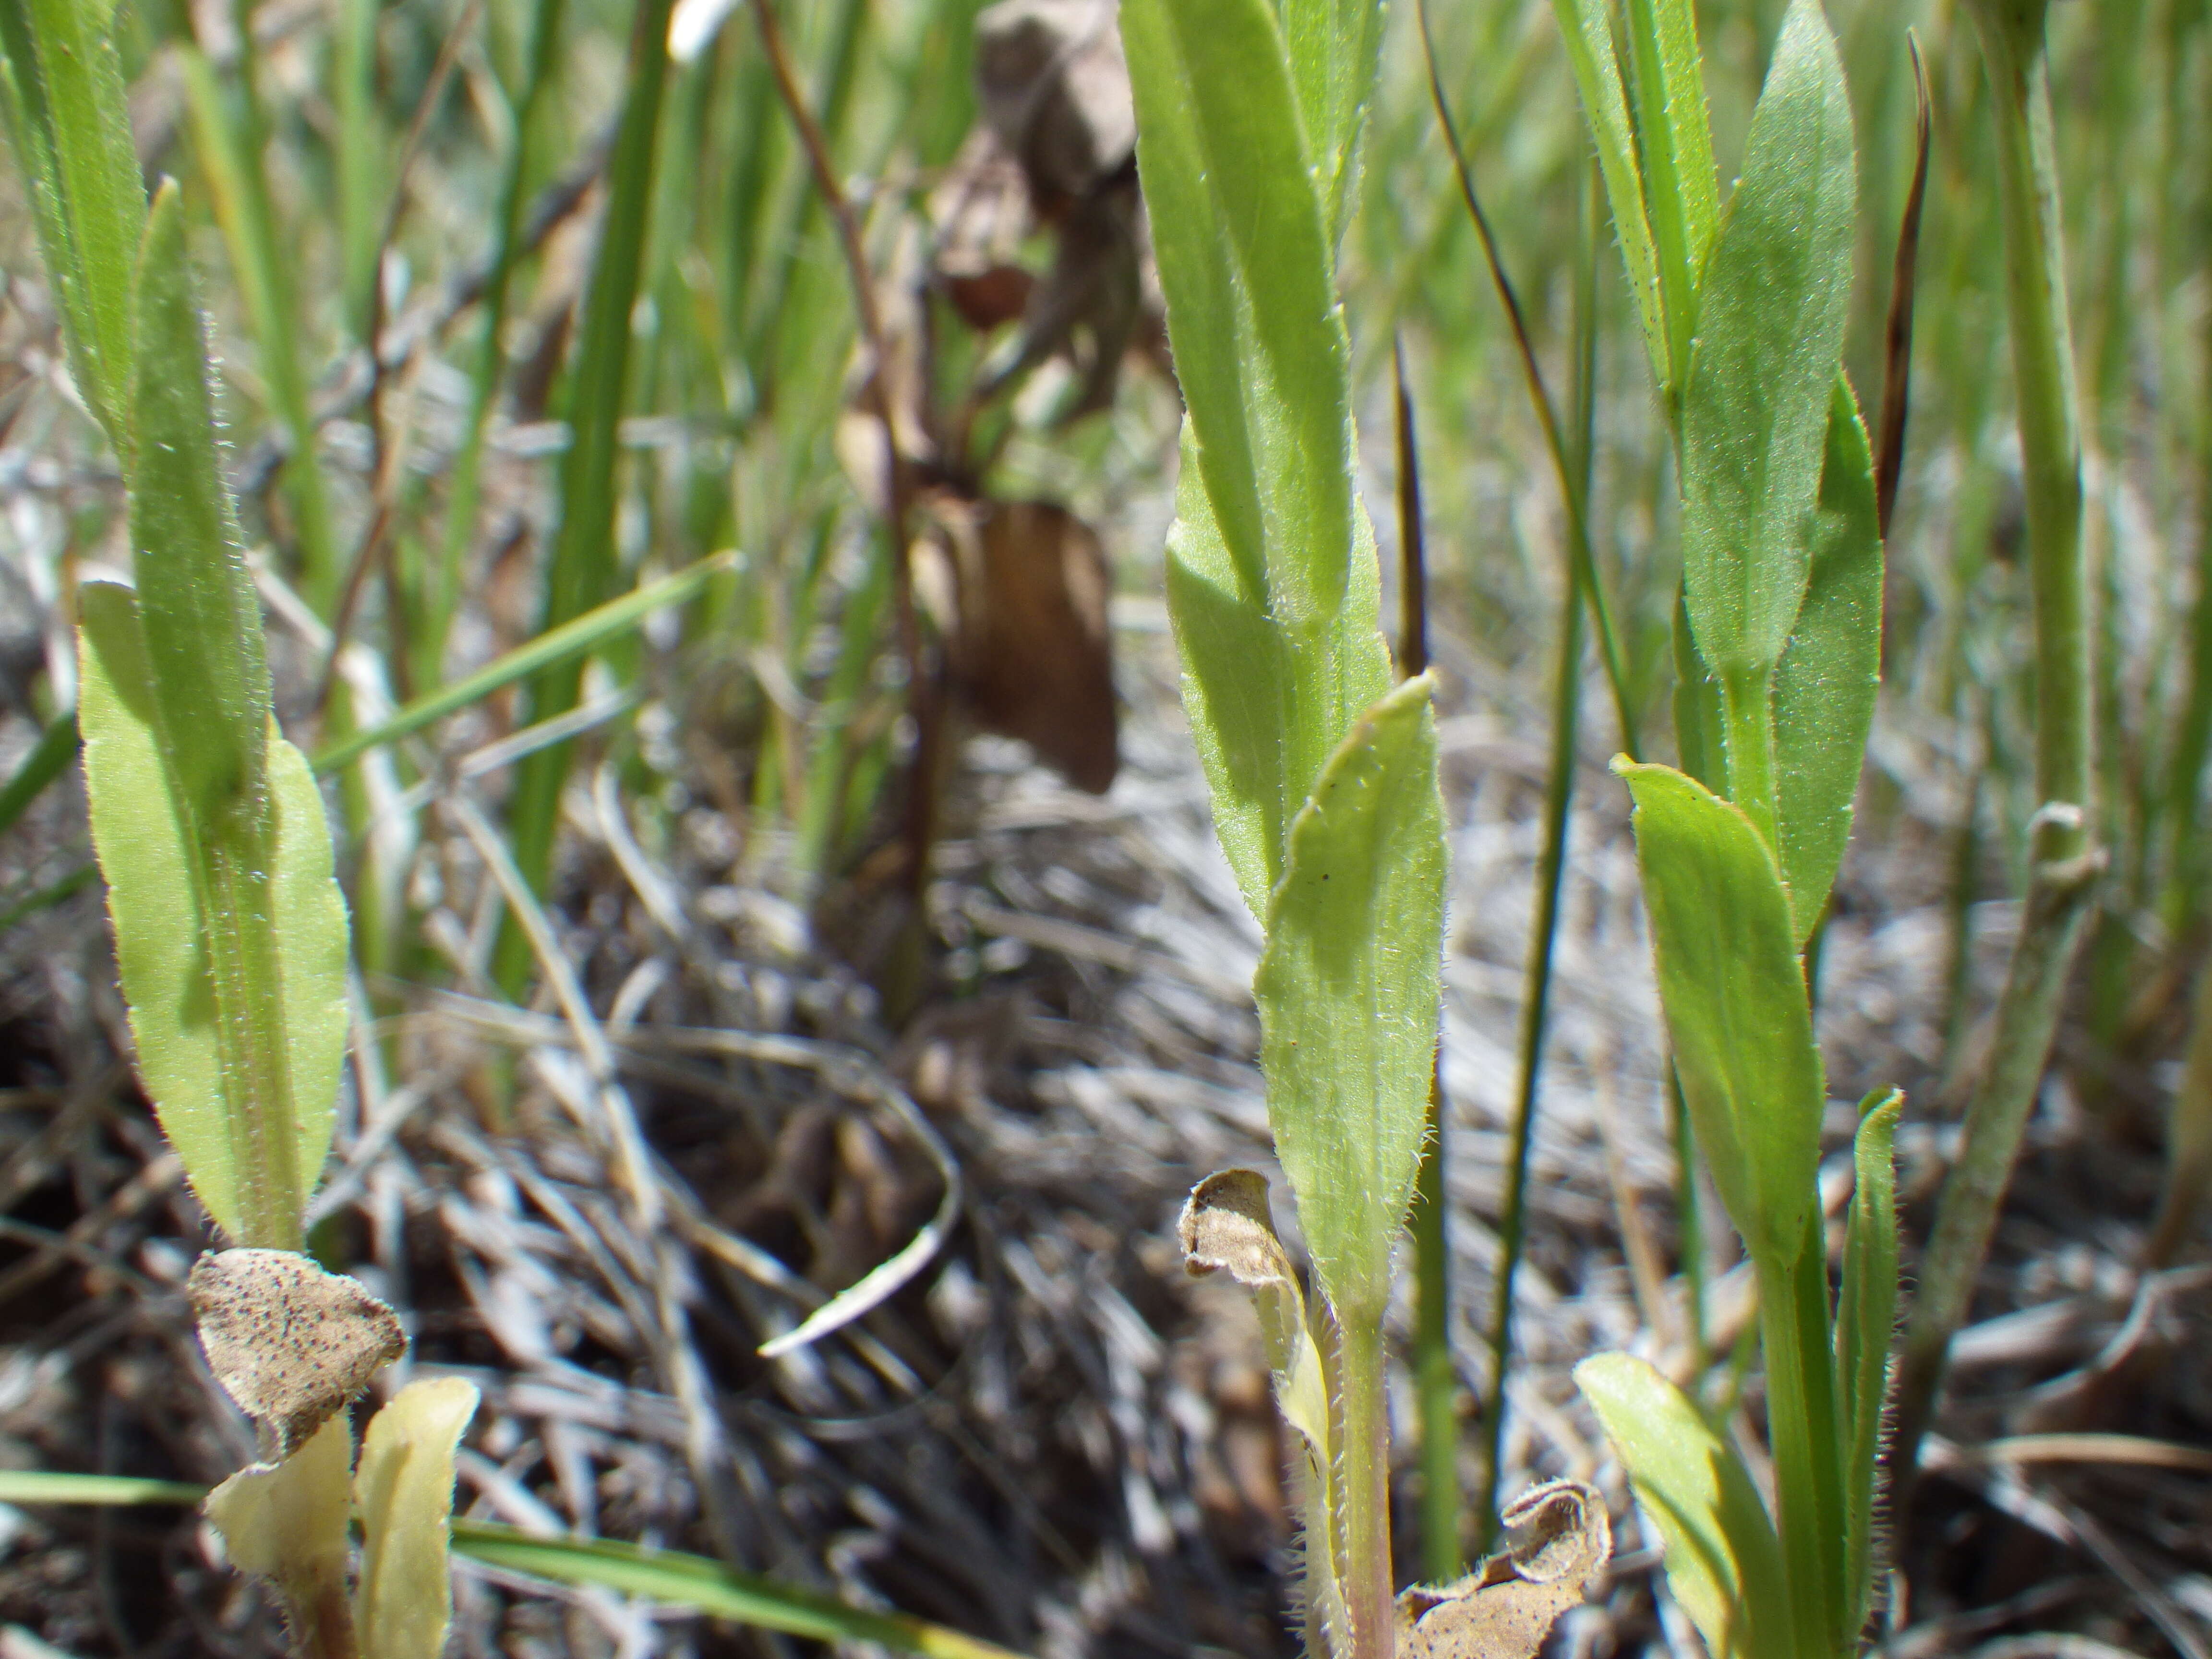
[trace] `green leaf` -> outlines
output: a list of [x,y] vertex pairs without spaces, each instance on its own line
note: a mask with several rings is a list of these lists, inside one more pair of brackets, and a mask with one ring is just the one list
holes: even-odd
[[1654,377],[1670,400],[1680,384],[1670,361],[1667,298],[1662,286],[1651,228],[1647,215],[1637,149],[1613,42],[1610,14],[1605,0],[1553,0],[1553,7],[1595,143],[1631,291],[1635,296]]
[[1835,1331],[1837,1394],[1844,1422],[1847,1516],[1846,1583],[1859,1625],[1871,1614],[1875,1571],[1875,1513],[1891,1347],[1899,1291],[1899,1256],[1893,1147],[1904,1096],[1893,1088],[1867,1097],[1855,1143],[1856,1184],[1849,1217]]
[[1829,407],[1849,306],[1856,193],[1851,118],[1840,59],[1817,0],[1792,0],[1750,129],[1742,172],[1713,246],[1700,292],[1698,337],[1684,398],[1681,462],[1685,577],[1690,619],[1700,655],[1723,684],[1769,676],[1784,649],[1806,589],[1810,551],[1803,526],[1820,490]]
[[1177,373],[1188,410],[1176,526],[1170,537],[1169,595],[1188,678],[1193,725],[1214,792],[1217,823],[1248,902],[1259,916],[1280,876],[1290,819],[1354,719],[1389,688],[1388,653],[1376,629],[1380,588],[1370,532],[1353,489],[1347,343],[1333,290],[1328,240],[1304,149],[1284,43],[1266,0],[1134,0],[1121,11],[1139,119],[1139,164],[1149,207]]
[[216,836],[257,819],[262,810],[270,694],[256,593],[244,563],[235,514],[216,443],[215,407],[209,383],[204,325],[193,291],[181,196],[173,181],[165,180],[155,197],[137,263],[137,358],[131,409],[140,459],[131,494],[130,519],[139,621],[155,695],[151,709],[184,803],[205,836]]
[[[210,850],[192,828],[164,763],[154,681],[131,591],[111,582],[80,586],[80,718],[94,838],[105,878],[141,1078],[197,1194],[226,1235],[241,1241],[280,1224],[288,1201],[295,1231],[307,1183],[327,1154],[347,1018],[344,990],[346,923],[319,799],[303,757],[270,731],[265,738],[273,849],[258,884],[270,902],[258,913],[219,912],[209,903]],[[218,951],[234,961],[248,953],[239,936],[250,931],[273,937],[279,993],[268,1006],[231,1010],[241,1042],[258,1042],[273,1030],[282,1044],[276,1064],[288,1085],[289,1146],[271,1146],[277,1130],[234,1100],[240,1066],[227,1066],[216,965]]]
[[363,1441],[353,1489],[365,1540],[355,1602],[355,1620],[364,1659],[432,1659],[444,1650],[452,1610],[449,1531],[454,1487],[455,1448],[478,1405],[478,1389],[465,1379],[449,1376],[411,1382],[372,1419]]
[[1727,759],[1721,691],[1697,654],[1681,592],[1678,590],[1670,639],[1675,677],[1672,703],[1680,769],[1717,794],[1728,794]]
[[1824,1087],[1789,901],[1767,847],[1744,812],[1673,768],[1614,762],[1634,796],[1637,849],[1653,937],[1661,997],[1679,1074],[1697,1135],[1729,1215],[1754,1256],[1782,1264],[1796,1261],[1815,1194]]
[[1659,276],[1668,316],[1667,368],[1661,376],[1671,406],[1685,380],[1697,326],[1699,285],[1718,217],[1717,184],[1695,24],[1689,0],[1627,0],[1626,15],[1645,203],[1656,243]]
[[126,412],[131,382],[131,283],[147,201],[128,118],[125,88],[110,27],[113,9],[103,0],[0,0],[0,77],[12,136],[28,178],[43,256],[55,286],[74,378],[129,472],[132,453]]
[[1322,203],[1323,223],[1333,243],[1341,237],[1355,198],[1361,132],[1374,91],[1382,33],[1382,0],[1281,0],[1281,22],[1299,112]]
[[1717,1659],[1782,1659],[1789,1625],[1780,1546],[1757,1491],[1736,1452],[1709,1426],[1689,1400],[1647,1363],[1624,1354],[1603,1354],[1584,1360],[1575,1368],[1575,1378],[1628,1471],[1638,1500],[1662,1533],[1669,1589]]
[[1019,1659],[1011,1650],[912,1617],[849,1607],[830,1597],[732,1570],[703,1558],[610,1541],[538,1538],[506,1526],[457,1519],[453,1525],[453,1548],[459,1554],[512,1571],[564,1583],[602,1585],[629,1594],[769,1630],[819,1640],[867,1642],[931,1659]]
[[1445,856],[1429,675],[1400,685],[1353,726],[1292,828],[1289,866],[1269,909],[1267,946],[1255,978],[1272,1126],[1320,1283],[1340,1316],[1377,1315],[1388,1300],[1392,1250],[1405,1216],[1425,1130],[1437,1039]]
[[1875,707],[1881,670],[1883,563],[1870,448],[1848,381],[1839,374],[1833,381],[1818,508],[1807,520],[1809,577],[1802,608],[1772,682],[1778,856],[1793,902],[1800,945],[1810,935],[1834,881],[1849,837],[1854,799]]

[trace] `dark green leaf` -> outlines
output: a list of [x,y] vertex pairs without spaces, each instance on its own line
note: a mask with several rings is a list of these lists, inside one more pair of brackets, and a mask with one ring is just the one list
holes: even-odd
[[1766,844],[1742,811],[1673,768],[1615,762],[1635,799],[1635,831],[1662,1004],[1680,1077],[1698,1138],[1729,1213],[1756,1258],[1785,1263],[1796,1259],[1815,1191],[1824,1087],[1788,898]]
[[1389,687],[1388,653],[1376,631],[1380,586],[1370,530],[1352,487],[1347,343],[1333,291],[1328,240],[1305,153],[1284,43],[1266,0],[1133,0],[1121,12],[1139,116],[1139,161],[1152,220],[1177,373],[1189,411],[1169,585],[1196,733],[1214,792],[1216,821],[1249,903],[1259,916],[1281,873],[1289,821],[1353,720]]
[[263,806],[270,694],[257,598],[244,563],[234,508],[218,454],[202,314],[196,301],[185,244],[183,201],[173,181],[165,181],[154,203],[138,263],[137,371],[131,405],[139,461],[131,495],[130,522],[143,644],[155,695],[151,710],[184,803],[205,836],[222,834],[230,823],[257,820]]
[[131,282],[146,213],[145,195],[129,122],[125,89],[111,32],[112,8],[102,0],[0,0],[0,72],[11,131],[28,176],[43,256],[55,283],[74,378],[128,470],[131,459],[127,411],[131,380]]
[[1883,564],[1870,451],[1850,386],[1839,374],[1833,383],[1818,509],[1806,521],[1810,544],[1809,578],[1802,609],[1774,677],[1771,697],[1775,738],[1778,854],[1792,899],[1801,946],[1815,924],[1836,877],[1849,836],[1854,797],[1875,711],[1881,668]]
[[1750,130],[1742,173],[1712,248],[1700,295],[1698,335],[1684,400],[1681,458],[1685,578],[1690,619],[1700,655],[1723,685],[1769,676],[1786,645],[1806,588],[1810,550],[1802,523],[1818,499],[1831,395],[1848,311],[1856,193],[1851,118],[1839,57],[1817,0],[1792,0]]

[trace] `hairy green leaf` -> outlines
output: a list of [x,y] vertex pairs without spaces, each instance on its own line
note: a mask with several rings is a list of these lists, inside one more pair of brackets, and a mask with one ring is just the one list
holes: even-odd
[[[94,837],[105,880],[141,1077],[197,1194],[226,1235],[241,1241],[281,1225],[286,1202],[296,1231],[298,1212],[328,1149],[347,1018],[343,982],[347,927],[319,797],[302,757],[268,728],[264,775],[270,782],[270,857],[257,879],[249,871],[242,890],[262,896],[258,908],[222,910],[210,902],[211,861],[164,763],[154,679],[131,592],[116,583],[90,582],[80,586],[80,718]],[[240,1065],[225,1054],[228,1034],[249,1042],[273,1035],[281,1046],[276,1064],[287,1079],[289,1140],[237,1103]],[[279,991],[269,1006],[224,1011],[217,982],[216,957],[246,955],[238,935],[258,931],[273,938]]]
[[1723,684],[1770,675],[1785,647],[1806,589],[1810,551],[1803,522],[1818,499],[1831,398],[1849,306],[1856,196],[1851,113],[1837,49],[1817,0],[1792,0],[1751,126],[1742,172],[1714,243],[1701,289],[1697,338],[1684,398],[1681,457],[1685,578],[1690,620],[1701,657]]
[[1667,296],[1662,286],[1651,228],[1647,214],[1635,139],[1613,42],[1610,12],[1604,0],[1553,0],[1553,7],[1595,148],[1631,291],[1634,294],[1654,378],[1671,398],[1680,381],[1670,361]]
[[1810,935],[1834,881],[1849,837],[1854,799],[1875,707],[1881,670],[1883,550],[1877,521],[1872,456],[1849,383],[1840,374],[1833,380],[1818,507],[1807,520],[1809,577],[1802,605],[1772,682],[1778,856],[1792,899],[1800,945]]
[[1856,1184],[1849,1217],[1834,1336],[1838,1405],[1844,1425],[1847,1522],[1846,1583],[1858,1625],[1870,1616],[1875,1577],[1875,1502],[1879,1474],[1890,1353],[1899,1291],[1899,1254],[1893,1152],[1895,1128],[1904,1104],[1900,1091],[1879,1091],[1864,1102],[1854,1149]]
[[1662,1533],[1669,1589],[1717,1659],[1773,1659],[1790,1630],[1780,1545],[1757,1492],[1736,1451],[1712,1430],[1683,1393],[1644,1361],[1624,1354],[1601,1354],[1577,1365],[1574,1376],[1629,1473],[1638,1501]]
[[74,378],[129,472],[132,453],[127,412],[131,381],[131,281],[146,213],[145,193],[130,127],[125,88],[112,34],[112,7],[103,0],[0,0],[0,81],[11,135],[27,175],[42,252],[56,289]]
[[1280,878],[1290,820],[1352,720],[1389,687],[1388,653],[1376,629],[1380,586],[1370,529],[1353,489],[1347,342],[1333,294],[1328,238],[1307,161],[1283,39],[1266,0],[1133,0],[1121,12],[1139,118],[1139,162],[1151,214],[1177,373],[1188,410],[1176,526],[1170,536],[1169,596],[1184,661],[1193,725],[1214,792],[1217,823],[1249,904],[1259,916]]
[[1297,104],[1322,202],[1323,223],[1333,242],[1340,238],[1356,196],[1361,131],[1374,91],[1382,30],[1382,0],[1281,0],[1281,21]]
[[217,452],[203,322],[186,252],[182,197],[173,181],[165,180],[155,198],[138,261],[137,371],[131,406],[140,454],[130,514],[139,622],[155,693],[152,711],[184,804],[205,836],[216,837],[254,823],[262,812],[270,693],[256,593],[245,567],[234,507]]
[[1680,1077],[1698,1139],[1729,1215],[1756,1258],[1785,1264],[1797,1258],[1815,1191],[1824,1089],[1789,900],[1767,846],[1744,812],[1673,768],[1614,763],[1633,793],[1638,860],[1653,937],[1661,997]]
[[1717,178],[1695,24],[1690,0],[1628,0],[1626,10],[1645,200],[1655,241],[1660,282],[1666,306],[1668,367],[1661,379],[1672,396],[1685,381],[1697,324],[1699,285],[1718,217]]
[[1358,721],[1322,775],[1291,830],[1290,863],[1269,910],[1267,947],[1255,976],[1271,1123],[1322,1286],[1340,1315],[1377,1315],[1388,1299],[1391,1254],[1406,1212],[1423,1139],[1437,1040],[1445,857],[1430,676],[1399,686]]
[[450,1376],[415,1381],[401,1390],[368,1424],[354,1480],[354,1495],[364,1535],[354,1617],[364,1659],[415,1659],[443,1652],[452,1608],[449,1530],[454,1489],[456,1447],[479,1402],[478,1389],[465,1379]]

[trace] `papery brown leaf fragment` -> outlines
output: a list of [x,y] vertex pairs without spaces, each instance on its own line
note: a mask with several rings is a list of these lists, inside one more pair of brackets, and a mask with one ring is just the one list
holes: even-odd
[[274,1441],[273,1461],[281,1462],[366,1387],[375,1371],[405,1352],[405,1339],[396,1314],[353,1279],[328,1273],[306,1255],[266,1249],[238,1249],[201,1255],[191,1271],[186,1289],[211,1371],[230,1397]]
[[932,502],[953,575],[953,623],[947,629],[948,663],[956,689],[983,728],[1024,741],[1076,787],[1097,794],[1109,789],[1118,769],[1118,710],[1114,691],[1109,608],[1112,577],[1103,547],[1094,532],[1065,509],[1048,501],[969,501],[947,494]]
[[1407,1659],[1535,1659],[1558,1618],[1583,1600],[1585,1586],[1610,1560],[1612,1544],[1609,1519],[1601,1494],[1580,1481],[1556,1480],[1529,1490],[1500,1513],[1510,1540],[1508,1550],[1489,1558],[1476,1571],[1451,1586],[1409,1588],[1398,1596],[1398,1651]]

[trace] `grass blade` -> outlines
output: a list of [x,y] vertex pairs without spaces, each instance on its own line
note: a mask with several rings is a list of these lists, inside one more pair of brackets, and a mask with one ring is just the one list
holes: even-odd
[[718,575],[740,568],[743,557],[732,550],[702,559],[680,571],[609,601],[523,644],[471,674],[413,701],[378,725],[350,734],[315,753],[312,764],[319,774],[338,770],[372,750],[396,742],[514,683],[589,654],[659,610],[690,600]]
[[457,1519],[452,1527],[454,1553],[503,1570],[562,1583],[595,1584],[764,1629],[817,1640],[870,1642],[927,1659],[1019,1659],[1009,1649],[916,1619],[852,1607],[832,1598],[729,1569],[703,1558],[611,1541],[538,1538],[503,1525]]
[[62,775],[78,752],[81,742],[75,710],[70,710],[52,720],[0,792],[0,834],[4,834],[55,779]]
[[[615,583],[617,564],[614,538],[620,422],[624,411],[632,325],[645,249],[667,54],[665,43],[672,0],[642,0],[631,20],[628,85],[610,164],[608,204],[585,306],[583,331],[568,406],[572,440],[561,467],[561,524],[547,568],[541,632],[550,632],[601,603]],[[533,753],[519,769],[510,814],[516,863],[532,890],[543,893],[572,748],[564,743]],[[532,680],[524,725],[542,721],[574,708],[580,685],[582,662],[567,656],[541,669]],[[520,989],[532,962],[527,941],[511,921],[501,936],[495,964],[495,979],[510,994]]]

